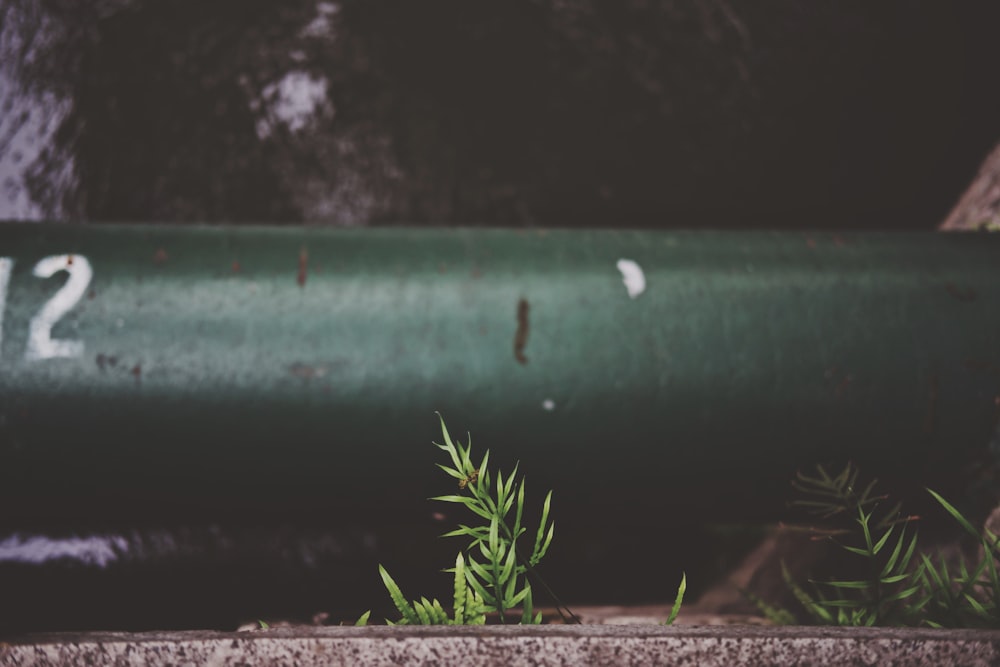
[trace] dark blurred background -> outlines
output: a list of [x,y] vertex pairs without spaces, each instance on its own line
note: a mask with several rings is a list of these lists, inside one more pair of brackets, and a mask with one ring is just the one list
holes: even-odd
[[[118,222],[743,228],[931,229],[942,221],[1000,136],[1000,89],[997,85],[999,2],[735,0],[422,0],[0,0],[0,219]],[[240,621],[280,616],[306,621],[316,611],[331,610],[337,622],[379,603],[391,613],[374,565],[385,562],[409,594],[447,595],[448,575],[431,575],[453,559],[455,546],[435,537],[455,519],[416,499],[400,524],[373,526],[365,513],[337,513],[328,508],[268,507],[210,515],[155,516],[143,525],[121,525],[103,519],[37,527],[0,521],[0,633],[54,629],[232,628]],[[622,495],[606,506],[592,500],[586,516],[567,514],[575,499],[560,498],[550,577],[571,603],[670,601],[681,567],[687,568],[692,595],[735,563],[761,534],[754,528],[654,516]],[[656,548],[639,553],[620,550],[639,534],[652,534]]]
[[838,2],[691,0],[509,0],[501,2],[366,0],[272,2],[263,0],[1,0],[2,118],[0,122],[0,217],[103,221],[320,223],[338,225],[441,224],[526,226],[930,228],[941,222],[1000,135],[1000,91],[996,85],[995,25],[1000,24],[1000,3],[842,0]]

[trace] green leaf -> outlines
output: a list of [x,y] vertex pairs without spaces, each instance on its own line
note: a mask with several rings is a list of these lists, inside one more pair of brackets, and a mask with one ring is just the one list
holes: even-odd
[[456,557],[454,572],[454,595],[453,599],[454,615],[454,623],[458,625],[464,624],[465,620],[465,605],[469,593],[466,578],[464,557],[460,551]]
[[421,602],[414,601],[413,608],[419,620],[419,625],[433,625],[429,614],[427,610]]
[[421,597],[420,606],[426,611],[430,625],[438,625],[447,624],[447,616],[437,599],[429,600],[425,597]]
[[525,498],[525,483],[523,480],[518,486],[514,527],[514,535],[513,539],[516,540],[524,530],[521,527]]
[[468,594],[466,604],[466,616],[468,624],[473,625],[478,625],[485,624],[486,620],[485,613],[485,605],[482,598],[470,588]]
[[910,597],[919,590],[919,586],[913,586],[884,597],[883,600],[889,602],[900,600]]
[[394,604],[407,623],[415,625],[419,623],[419,619],[416,612],[406,600],[398,586],[391,577],[385,568],[380,563],[379,568],[380,574]]
[[872,512],[865,514],[859,506],[858,510],[860,515],[858,522],[861,526],[866,546],[869,553],[873,553],[873,545],[871,533],[869,528],[869,524]]
[[480,464],[478,469],[480,470],[481,474],[486,476],[487,487],[488,486],[490,479],[488,471],[488,463],[491,451],[487,450]]
[[[475,561],[470,558],[469,564],[469,570],[483,581],[487,581],[491,580],[490,574],[483,565]],[[469,579],[471,585],[474,579]]]
[[872,550],[873,555],[877,555],[882,549],[888,540],[893,531],[894,526],[890,526],[883,535],[877,542],[874,546]]
[[439,468],[450,476],[460,480],[466,479],[467,476],[456,470],[439,463],[436,464]]
[[490,519],[494,514],[481,506],[477,499],[466,496],[454,495],[446,495],[429,498],[433,500],[445,502],[459,503],[464,505],[470,510],[484,519]]
[[550,525],[544,541],[541,548],[536,557],[533,558],[532,565],[537,564],[544,556],[546,554],[554,535],[554,521]]
[[998,574],[994,559],[987,546],[984,539],[984,547],[985,547],[983,560],[986,561],[988,573],[990,577],[989,581],[992,586],[994,596],[995,598],[1000,591],[1000,579],[998,579]]
[[431,497],[430,500],[463,504],[469,504],[471,499],[469,497],[461,495],[448,495]]
[[504,505],[506,500],[504,481],[502,471],[497,471],[497,478],[496,497],[497,495],[496,506],[501,509]]
[[513,576],[514,567],[516,562],[516,551],[514,548],[510,548],[507,553],[507,555],[498,578],[498,584],[503,585],[508,581],[512,583],[516,582],[516,577]]
[[539,554],[544,537],[550,509],[552,494],[551,489],[546,496],[543,506],[541,517],[536,536],[533,552],[533,554]]
[[965,599],[976,614],[985,618],[991,618],[991,615],[987,609],[969,593],[965,594]]
[[869,551],[865,549],[854,547],[848,545],[842,544],[838,542],[838,545],[842,548],[850,552],[867,558],[871,555]]
[[530,587],[526,582],[525,587],[512,596],[508,596],[507,600],[508,604],[507,603],[508,608],[513,608],[521,604],[530,593]]
[[686,591],[686,573],[682,573],[682,579],[679,585],[673,606],[667,619],[664,623],[664,625],[672,625],[676,619],[680,611],[682,604],[684,595]]
[[356,626],[367,626],[371,611],[369,610],[362,614],[354,624]]
[[498,553],[500,549],[499,534],[499,525],[496,515],[490,517],[490,524],[488,540],[489,552],[494,555]]
[[533,624],[533,604],[532,591],[530,583],[526,582],[525,587],[522,591],[523,597],[523,603],[521,624]]
[[831,581],[814,582],[837,588],[846,589],[853,589],[864,590],[871,587],[871,582],[862,580],[829,580]]
[[[489,593],[478,578],[475,577],[471,571],[467,571],[466,578],[469,584],[480,597],[485,605],[495,607],[497,603],[496,599],[493,594]],[[477,563],[470,561],[470,569],[474,571],[482,566]],[[488,575],[482,579],[488,580]]]
[[488,538],[488,529],[481,527],[472,527],[461,524],[458,528],[441,535],[441,537],[449,537],[464,536],[473,537],[476,541]]
[[933,585],[938,588],[944,588],[944,583],[929,557],[925,554],[919,554],[925,566],[924,571],[928,573],[930,577],[933,581]]
[[904,571],[908,569],[917,545],[917,541],[918,533],[915,531],[912,537],[906,552],[905,553],[902,560],[899,565],[899,570]]
[[509,512],[514,502],[513,486],[519,466],[518,462],[515,466],[513,471],[507,480],[503,495],[504,495],[504,502],[502,503],[498,502],[498,507],[502,508],[502,515],[505,519]]
[[949,503],[941,496],[933,490],[925,488],[943,508],[969,533],[979,539],[980,539],[979,533],[972,525],[954,506]]
[[440,448],[449,453],[451,457],[456,469],[463,470],[462,460],[457,449],[451,439],[443,418],[440,413],[437,413],[440,420],[442,431],[442,436],[445,442],[445,445],[436,445]]

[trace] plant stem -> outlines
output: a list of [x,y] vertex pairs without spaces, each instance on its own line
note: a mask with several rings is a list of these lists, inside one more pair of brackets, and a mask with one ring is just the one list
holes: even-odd
[[532,575],[537,582],[552,599],[556,606],[556,609],[564,623],[571,624],[582,624],[582,622],[561,600],[548,585],[542,577],[532,565],[523,557],[514,541],[512,532],[504,519],[500,523],[508,540],[511,542],[511,548],[515,549],[516,555],[518,560],[525,569],[525,572]]

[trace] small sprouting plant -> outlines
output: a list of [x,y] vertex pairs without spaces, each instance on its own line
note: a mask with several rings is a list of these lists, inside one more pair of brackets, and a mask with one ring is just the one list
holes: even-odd
[[874,494],[876,479],[861,487],[858,483],[859,471],[849,463],[840,474],[832,476],[820,465],[815,476],[798,473],[792,485],[803,497],[791,503],[825,520],[849,519],[849,525],[811,530],[817,537],[831,540],[851,556],[862,559],[862,578],[813,581],[813,592],[809,593],[790,578],[787,569],[783,569],[786,580],[796,598],[815,621],[821,624],[859,626],[913,624],[928,600],[921,597],[924,564],[914,560],[917,541],[917,530],[907,531],[908,526],[916,517],[901,515],[899,503],[886,510],[881,508],[887,496]]
[[[437,599],[429,600],[425,597],[409,602],[384,567],[379,564],[379,572],[394,604],[402,616],[398,622],[389,624],[430,625],[472,625],[485,624],[487,607],[482,597],[470,586],[466,578],[464,557],[461,552],[457,555],[455,567],[451,570],[454,574],[454,600],[450,617]],[[356,624],[361,625],[367,624],[368,612]]]
[[677,590],[674,603],[667,619],[661,625],[672,625],[676,619],[680,611],[686,590],[686,573],[682,573],[682,578]]
[[[810,529],[815,537],[833,540],[852,556],[863,558],[867,578],[812,581],[813,593],[807,592],[781,564],[785,582],[814,622],[829,625],[896,625],[962,628],[979,627],[1000,628],[1000,538],[988,529],[978,530],[950,503],[934,490],[926,489],[935,500],[980,546],[982,556],[972,565],[961,552],[950,561],[939,550],[935,559],[918,549],[916,529],[907,538],[907,527],[916,517],[902,515],[898,503],[885,512],[878,509],[887,496],[873,494],[875,480],[862,487],[858,485],[858,470],[851,464],[834,477],[818,466],[816,476],[798,475],[792,486],[804,496],[791,503],[827,520],[851,516],[853,525]],[[773,623],[791,623],[795,618],[788,610],[771,606],[753,594],[744,592]]]
[[1000,566],[1000,538],[987,528],[978,531],[954,506],[933,490],[926,489],[946,511],[981,547],[982,554],[978,563],[970,566],[963,555],[959,554],[956,564],[949,568],[947,559],[939,552],[936,564],[927,555],[921,554],[923,565],[922,577],[928,603],[924,624],[933,627],[977,627],[1000,628],[1000,578],[997,571]]
[[[477,520],[470,525],[463,524],[443,536],[468,538],[470,543],[457,555],[454,568],[446,570],[454,574],[454,599],[450,615],[438,601],[425,598],[409,602],[383,566],[379,565],[380,574],[394,604],[402,616],[395,624],[478,624],[486,622],[486,613],[497,613],[501,623],[506,623],[508,613],[520,609],[520,623],[537,625],[542,619],[541,612],[535,612],[531,579],[551,596],[565,621],[579,623],[579,619],[555,596],[538,574],[536,568],[548,551],[554,536],[554,524],[550,518],[552,491],[548,492],[542,506],[541,517],[529,549],[521,542],[528,530],[523,524],[525,501],[525,481],[518,477],[519,463],[506,477],[500,470],[494,476],[489,469],[489,450],[477,465],[471,459],[471,444],[453,443],[442,417],[441,425],[444,444],[433,443],[449,455],[449,464],[436,465],[456,481],[459,493],[435,497],[431,500],[464,505]],[[367,614],[358,623],[367,623]]]

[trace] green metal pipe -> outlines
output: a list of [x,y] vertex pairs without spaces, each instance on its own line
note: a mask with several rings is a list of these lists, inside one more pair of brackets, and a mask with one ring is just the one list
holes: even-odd
[[655,232],[433,229],[345,230],[269,228],[112,227],[8,224],[0,227],[0,501],[16,515],[44,499],[54,503],[89,495],[129,498],[175,497],[276,498],[299,494],[381,498],[435,481],[436,411],[442,411],[454,433],[472,432],[474,445],[506,460],[521,459],[540,487],[659,490],[698,487],[710,479],[743,479],[813,459],[851,456],[880,463],[949,462],[986,445],[995,431],[1000,384],[1000,235]]

